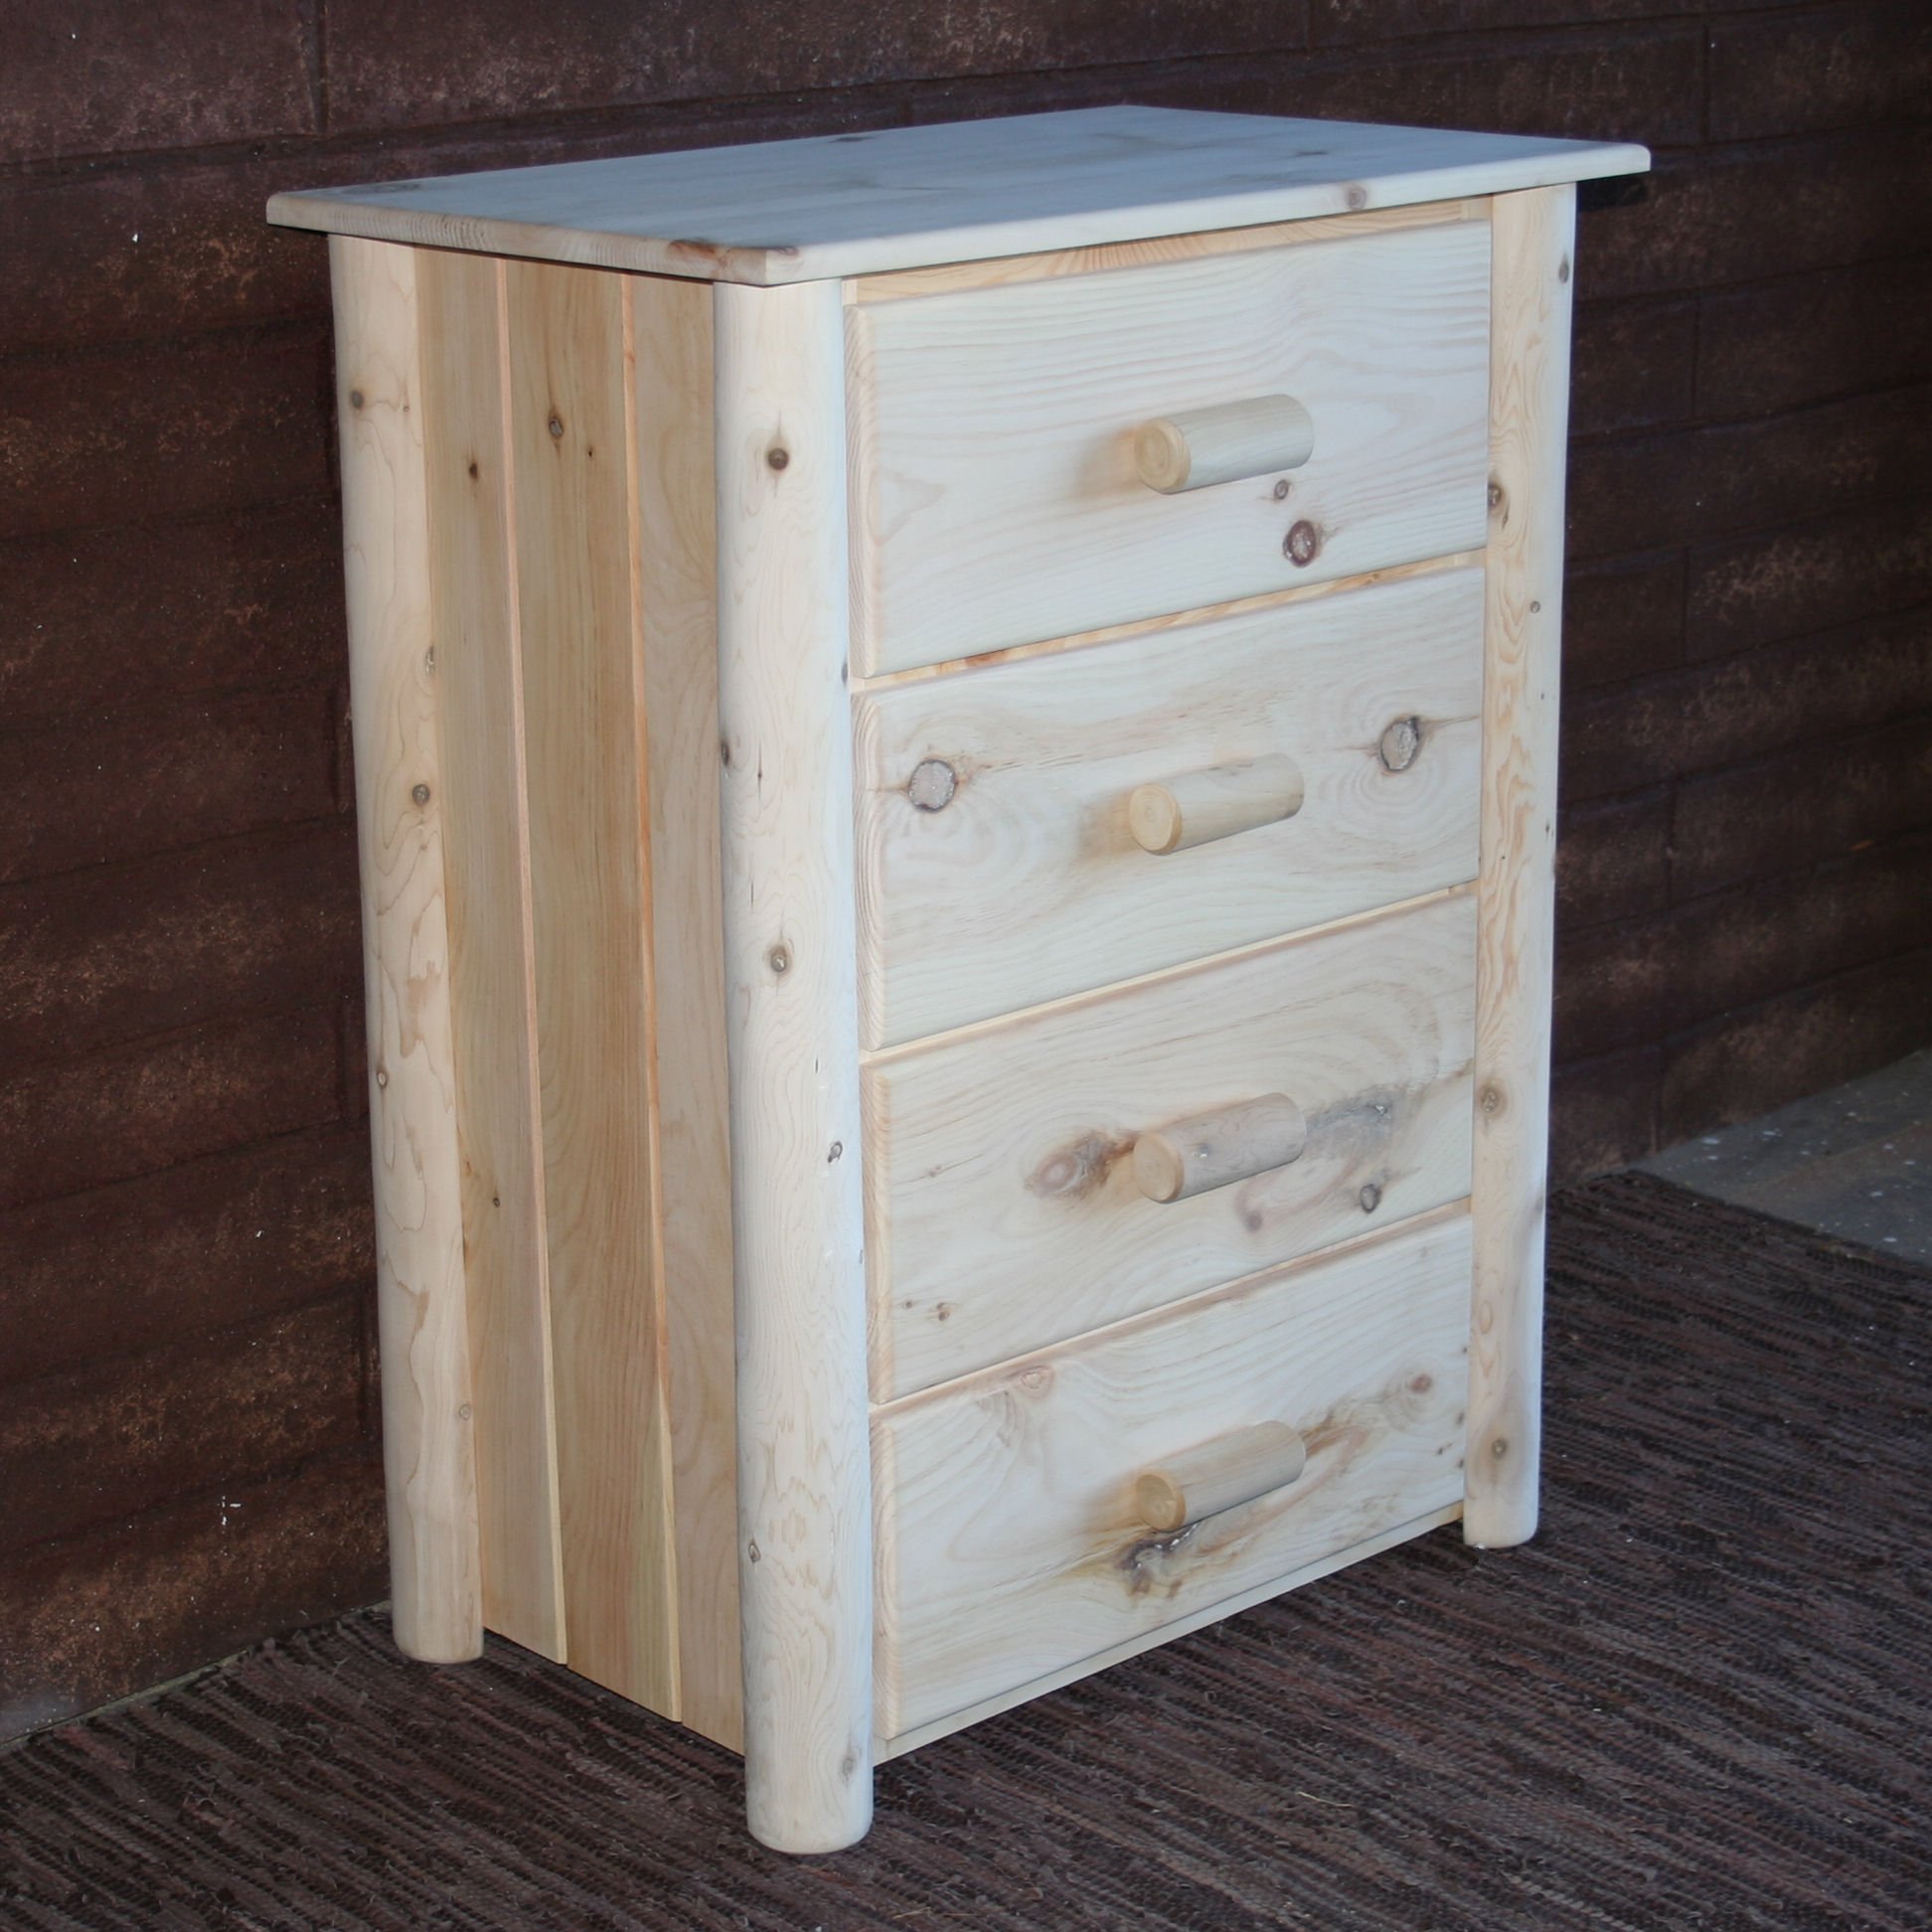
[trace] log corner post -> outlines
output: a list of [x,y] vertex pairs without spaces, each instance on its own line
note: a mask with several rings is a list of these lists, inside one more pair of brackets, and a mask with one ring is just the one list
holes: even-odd
[[472,1659],[482,1652],[481,1571],[464,1267],[429,571],[426,486],[413,249],[369,240],[331,237],[352,715],[362,905],[376,1224],[384,1446],[395,1639],[408,1657],[444,1664]]
[[1472,1212],[1475,1250],[1465,1481],[1465,1539],[1482,1547],[1527,1541],[1537,1523],[1560,632],[1575,191],[1564,185],[1498,195],[1492,202],[1490,451],[1490,538],[1487,556]]
[[747,1812],[754,1837],[794,1854],[836,1851],[864,1837],[872,1818],[872,1511],[866,1348],[855,931],[852,729],[846,675],[849,625],[843,309],[836,281],[768,288],[720,283],[716,291],[717,475],[724,911],[735,1273],[737,1468]]

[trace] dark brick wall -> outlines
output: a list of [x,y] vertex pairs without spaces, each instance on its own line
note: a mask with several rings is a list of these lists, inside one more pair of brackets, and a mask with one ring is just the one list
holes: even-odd
[[1636,138],[1659,151],[1647,198],[1586,211],[1580,247],[1556,1116],[1559,1171],[1582,1174],[1836,1080],[1931,1040],[1932,503],[1923,456],[1932,384],[1928,35],[1918,0],[1769,7],[1645,0],[997,0],[941,9],[882,0],[487,2],[451,19],[366,0],[80,0],[0,15],[0,1732],[136,1689],[271,1631],[382,1593],[368,1206],[324,246],[260,222],[273,189],[1120,99]]

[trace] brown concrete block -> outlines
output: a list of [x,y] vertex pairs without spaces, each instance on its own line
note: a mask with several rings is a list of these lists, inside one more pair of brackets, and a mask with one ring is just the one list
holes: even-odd
[[195,698],[13,732],[0,730],[0,821],[13,829],[0,858],[0,881],[32,878],[330,815],[335,807],[335,722],[330,689],[310,689]]
[[1690,556],[1686,628],[1690,658],[1726,656],[1828,626],[1898,612],[1932,597],[1932,495],[1884,503],[1697,549]]
[[159,1683],[255,1642],[380,1599],[387,1590],[381,1464],[372,1448],[319,1459],[292,1475],[262,1479],[169,1505],[75,1538],[34,1546],[0,1568],[0,1736],[52,1722]]
[[338,130],[426,124],[611,105],[816,91],[975,75],[1184,59],[1301,44],[1305,34],[1300,4],[1265,6],[1254,0],[1207,0],[1196,6],[1122,8],[1102,0],[1062,0],[1049,6],[998,0],[966,10],[897,7],[886,0],[815,0],[778,10],[733,0],[641,11],[618,0],[564,0],[536,12],[507,0],[489,0],[471,9],[458,36],[432,15],[362,0],[330,0],[327,63],[331,123]]
[[1608,799],[1563,812],[1559,820],[1556,865],[1556,918],[1559,935],[1609,921],[1634,919],[1663,909],[1669,903],[1672,803],[1668,790],[1660,789],[1633,797]]
[[1683,784],[1677,789],[1671,835],[1672,891],[1681,901],[1749,879],[1834,858],[1932,825],[1932,712],[1923,712],[1873,731],[1793,748],[1747,765]]
[[1453,39],[1404,46],[1396,60],[1382,46],[1307,56],[1284,54],[1245,62],[1237,73],[1196,76],[1185,71],[1134,95],[1163,103],[1263,112],[1627,139],[1666,145],[1696,140],[1701,114],[1701,30],[1688,22],[1653,25],[1640,35],[1588,32]]
[[1683,657],[1685,598],[1685,558],[1675,550],[1571,565],[1565,573],[1562,676],[1566,689],[1579,691],[1678,667]]
[[1856,264],[1705,295],[1700,308],[1696,373],[1697,412],[1706,417],[1744,418],[1799,407],[1830,398],[1908,384],[1932,374],[1932,255],[1912,260]]
[[1570,428],[1574,436],[1655,426],[1691,417],[1697,345],[1697,305],[1688,299],[1586,304],[1575,312]]
[[314,124],[303,9],[297,0],[209,0],[132,9],[113,0],[72,0],[62,7],[12,6],[0,15],[0,162],[189,146],[313,130]]
[[1798,9],[1712,23],[1709,42],[1709,136],[1714,141],[1738,140],[1922,117],[1932,92],[1932,20],[1919,0]]
[[1584,931],[1559,946],[1554,1050],[1560,1062],[1682,1034],[1723,1015],[1932,943],[1932,896],[1922,886],[1932,874],[1932,842],[1922,839],[1870,851],[1838,863],[1746,885],[1653,916]]
[[75,1535],[195,1493],[228,1493],[322,1453],[359,1444],[369,1432],[366,1382],[368,1296],[352,1292],[307,1307],[210,1333],[180,1335],[136,1355],[124,1354],[11,1385],[0,1409],[0,1458],[9,1478],[0,1488],[0,1553],[11,1554],[32,1543]]
[[76,173],[19,176],[0,182],[0,259],[33,261],[34,274],[0,277],[0,353],[57,352],[112,340],[187,336],[207,329],[327,318],[329,296],[326,246],[313,237],[268,227],[261,217],[268,195],[300,173],[302,186],[339,178],[334,161],[237,158],[205,162],[150,156]]
[[0,1208],[56,1198],[334,1120],[339,1106],[338,1043],[333,1006],[243,1022],[212,1023],[56,1065],[10,1070],[0,1078]]
[[0,537],[228,510],[330,494],[333,427],[328,331],[320,325],[298,325],[257,335],[218,336],[181,344],[0,363]]
[[1592,559],[1821,519],[1856,506],[1910,495],[1924,487],[1924,452],[1932,442],[1932,384],[1850,399],[1776,416],[1696,428],[1592,440],[1571,446],[1567,529],[1573,557]]
[[6,1349],[0,1356],[0,1382],[49,1375],[110,1352],[137,1358],[191,1330],[214,1329],[279,1315],[343,1290],[366,1291],[376,1276],[368,1136],[356,1127],[292,1134],[92,1192],[0,1214],[0,1250],[7,1254]]
[[1932,705],[1932,612],[1922,608],[1619,687],[1570,694],[1564,705],[1561,776],[1564,797],[1572,804],[1737,763],[1813,738],[1878,725]]
[[1659,1146],[1669,1146],[1696,1134],[1770,1110],[1887,1064],[1926,1044],[1927,987],[1932,987],[1932,953],[1923,951],[1876,963],[1716,1020],[1667,1045],[1662,1087]]
[[113,709],[196,692],[328,679],[346,664],[339,507],[328,498],[182,522],[163,521],[0,542],[0,713],[16,724],[35,717]]
[[1583,216],[1578,241],[1577,291],[1586,300],[1711,287],[1919,252],[1932,217],[1932,129],[1908,125],[1812,135],[1768,144],[1690,150],[1659,156],[1642,204]]
[[103,1046],[192,1025],[264,1017],[299,1006],[324,1005],[352,986],[360,993],[359,890],[353,825],[339,816],[316,825],[173,854],[103,873],[87,872],[0,890],[0,924],[10,939],[0,958],[0,1063],[17,1066],[82,1055]]

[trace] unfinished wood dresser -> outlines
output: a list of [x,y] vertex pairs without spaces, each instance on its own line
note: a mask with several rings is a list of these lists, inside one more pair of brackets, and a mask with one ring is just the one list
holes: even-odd
[[272,219],[332,234],[396,1635],[413,1657],[464,1660],[491,1628],[745,1754],[751,1830],[781,1850],[827,1851],[865,1833],[875,1762],[1458,1517],[1476,1543],[1512,1544],[1534,1528],[1560,554],[1574,181],[1644,168],[1636,147],[1123,107],[276,197]]

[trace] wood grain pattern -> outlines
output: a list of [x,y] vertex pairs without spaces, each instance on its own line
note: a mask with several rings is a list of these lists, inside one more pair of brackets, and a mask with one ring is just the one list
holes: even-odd
[[1491,433],[1492,500],[1486,642],[1473,1199],[1476,1233],[1465,1535],[1485,1547],[1520,1542],[1535,1531],[1539,1476],[1542,1301],[1564,499],[1575,195],[1562,186],[1499,198],[1495,203]]
[[[874,1427],[888,1442],[893,1488],[884,1514],[879,1616],[879,1706],[886,1735],[926,1724],[1444,1507],[1460,1493],[1467,1349],[1468,1222],[1460,1217],[1257,1282],[1123,1333],[1093,1337],[881,1412]],[[1295,1482],[1168,1534],[1150,1531],[1135,1514],[1136,1473],[1230,1427],[1285,1422],[1305,1441],[1308,1464]]]
[[[1436,556],[1482,542],[1487,431],[1488,229],[1475,222],[851,309],[856,662],[867,676]],[[1314,418],[1314,453],[1288,478],[1261,478],[1169,497],[1148,491],[1135,466],[1134,433],[1146,420],[1277,391],[1295,397]]]
[[520,648],[517,632],[500,263],[476,256],[421,250],[415,264],[422,323],[429,559],[443,782],[458,1125],[486,1625],[559,1661],[564,1651],[534,975]]
[[877,1743],[876,1758],[881,1764],[1052,1691],[1271,1599],[1307,1585],[1459,1519],[1463,1508],[1458,1500],[1249,1588],[1195,1609],[1173,1621],[1101,1649],[1072,1664],[1018,1685]]
[[724,933],[737,1329],[737,1427],[747,1804],[752,1832],[765,1844],[791,1852],[833,1851],[862,1837],[872,1818],[872,1494],[866,1423],[865,1304],[854,918],[851,713],[844,680],[847,646],[844,402],[839,289],[823,284],[779,291],[717,290],[720,720],[724,751]]
[[275,195],[267,212],[275,223],[446,247],[761,284],[796,282],[1428,202],[1643,169],[1649,157],[1639,146],[1124,105],[730,147]]
[[1154,237],[1133,242],[1071,247],[997,258],[969,259],[855,277],[846,282],[847,302],[872,303],[1145,265],[1439,225],[1446,222],[1488,220],[1486,196],[1325,217]]
[[742,1748],[735,1481],[734,1364],[728,1116],[720,861],[712,294],[703,283],[641,277],[633,286],[636,431],[656,1080],[663,1288],[671,1421],[681,1721],[732,1749]]
[[505,269],[519,612],[523,659],[535,955],[566,1642],[572,1668],[666,1714],[677,1715],[674,1560],[669,1519],[670,1461],[655,1229],[641,691],[635,594],[628,313],[620,276],[512,262]]
[[[1460,1197],[1468,1190],[1475,908],[1472,892],[1464,890],[872,1057],[866,1071],[875,1395],[882,1400],[1209,1287]],[[1306,1114],[1309,1142],[1294,1164],[1184,1202],[1152,1204],[1138,1190],[1130,1154],[1140,1131],[1271,1091],[1289,1094]]]
[[[1476,875],[1484,577],[1471,567],[1142,636],[1095,652],[1051,654],[945,680],[917,681],[863,694],[855,704],[860,773],[860,927],[865,1038],[872,1046],[892,1044],[1402,899]],[[1296,815],[1186,851],[1150,855],[1135,838],[1129,808],[1136,789],[1194,771],[1276,755],[1291,756],[1302,772],[1303,802]],[[1420,720],[1419,751],[1405,769],[1391,772],[1378,747],[1391,721]],[[933,760],[955,775],[942,809],[919,809],[912,774]]]
[[448,965],[440,770],[430,652],[432,637],[415,271],[409,250],[341,237],[331,240],[358,831],[361,870],[385,1460],[395,1634],[405,1654],[437,1663],[473,1658],[482,1650],[482,1598]]

